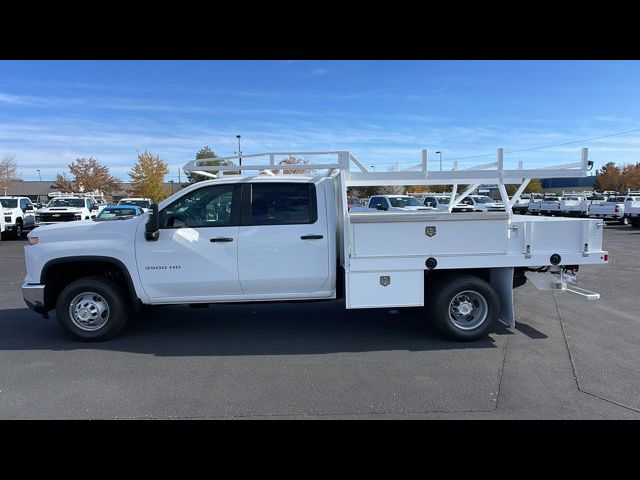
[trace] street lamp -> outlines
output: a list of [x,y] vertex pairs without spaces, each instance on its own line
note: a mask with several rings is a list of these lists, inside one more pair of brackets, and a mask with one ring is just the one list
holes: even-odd
[[376,167],[375,165],[374,165],[370,165],[370,169],[371,167],[375,173],[376,169],[375,171]]
[[440,169],[441,172],[442,170],[442,153],[443,152],[439,151],[434,152],[439,155]]
[[239,166],[243,165],[242,164],[242,153],[240,145],[240,141],[241,135],[236,135],[236,137],[238,140],[238,150],[239,151],[235,152],[239,157]]
[[39,169],[37,169],[37,171],[39,175],[39,180],[42,181],[41,178],[41,170]]

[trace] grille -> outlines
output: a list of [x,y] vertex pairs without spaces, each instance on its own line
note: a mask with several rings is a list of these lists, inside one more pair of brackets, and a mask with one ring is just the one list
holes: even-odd
[[39,215],[41,222],[62,222],[73,221],[77,219],[74,213],[65,213],[62,212],[58,213],[43,213]]

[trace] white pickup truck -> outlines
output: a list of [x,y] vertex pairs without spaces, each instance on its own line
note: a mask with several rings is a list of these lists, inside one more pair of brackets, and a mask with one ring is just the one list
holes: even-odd
[[359,207],[355,206],[349,209],[351,213],[373,211],[398,212],[421,211],[425,211],[434,210],[434,208],[426,206],[414,197],[409,195],[374,195],[369,200],[368,206],[364,207]]
[[[187,163],[184,171],[213,176],[213,168],[221,177],[195,183],[152,206],[150,213],[117,222],[82,221],[41,227],[30,233],[25,251],[26,275],[22,289],[26,305],[44,315],[54,308],[60,325],[78,340],[102,340],[116,335],[126,324],[131,306],[143,305],[344,299],[346,309],[425,307],[427,317],[444,335],[457,340],[476,340],[491,332],[498,319],[514,327],[513,289],[529,279],[540,288],[576,293],[591,299],[599,294],[573,289],[564,277],[576,272],[580,264],[607,264],[608,254],[602,247],[602,224],[597,220],[514,216],[510,212],[455,213],[432,211],[347,213],[347,188],[371,185],[470,184],[468,192],[458,195],[457,201],[494,175],[497,182],[513,183],[540,176],[540,170],[502,169],[492,171],[430,172],[425,168],[415,172],[370,172],[347,151],[317,153],[338,155],[338,161],[304,165],[315,174],[225,175],[220,171],[235,170],[301,169],[301,165],[278,165],[273,153],[268,164],[255,164],[246,155],[242,166],[207,167],[200,159]],[[577,169],[545,169],[546,176],[586,175],[586,152]],[[308,152],[289,152],[296,155],[313,155]],[[350,171],[352,162],[362,171]],[[507,206],[506,188],[501,186]]]
[[95,217],[101,210],[100,205],[95,202],[94,199],[88,196],[81,196],[69,194],[70,195],[57,195],[49,201],[46,206],[36,211],[35,220],[36,226],[52,224],[65,223],[72,221],[87,220]]
[[24,231],[33,229],[35,226],[35,209],[31,201],[28,197],[9,196],[0,197],[0,203],[4,209],[3,218],[6,232],[11,232],[17,238],[21,238]]
[[555,194],[545,194],[543,198],[540,203],[539,212],[544,215],[561,215],[560,202],[560,197]]
[[148,198],[141,198],[135,197],[137,198],[124,198],[119,201],[117,205],[122,206],[132,205],[140,207],[144,211],[142,212],[147,212],[151,207],[152,201]]
[[621,224],[626,226],[629,222],[629,218],[625,214],[625,196],[615,195],[611,195],[606,201],[599,203],[592,203],[589,207],[589,216],[595,218],[601,218],[605,220],[616,220]]
[[640,228],[640,192],[629,192],[625,198],[624,209],[624,214],[630,224],[634,228]]

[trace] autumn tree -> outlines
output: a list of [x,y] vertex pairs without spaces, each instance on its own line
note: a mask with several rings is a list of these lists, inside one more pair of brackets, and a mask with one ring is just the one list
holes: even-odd
[[[543,191],[540,179],[532,179],[524,190],[523,193],[540,193]],[[510,196],[514,195],[520,185],[513,184],[509,184],[511,185],[506,185],[507,194]]]
[[[202,164],[205,166],[230,166],[234,164],[229,160],[224,160],[219,157],[207,146],[206,146],[197,151],[195,159],[198,160],[208,160]],[[188,181],[187,184],[190,184],[211,178],[209,177],[188,171],[187,176]],[[212,171],[211,174],[217,174],[217,171]],[[227,173],[238,173],[237,171]]]
[[603,166],[601,170],[597,173],[594,188],[599,191],[620,191],[623,187],[622,170],[616,166],[614,162],[609,162]]
[[82,157],[77,159],[68,166],[70,172],[73,177],[73,186],[78,190],[84,192],[99,190],[109,194],[120,189],[120,180],[110,173],[109,167],[101,164],[95,159],[91,157],[88,158]]
[[150,198],[153,202],[157,202],[167,197],[171,192],[164,185],[164,178],[168,173],[168,164],[162,160],[158,155],[154,155],[149,152],[145,151],[139,154],[137,162],[128,174],[131,179],[132,187],[132,194],[137,197]]
[[61,192],[68,193],[72,192],[76,190],[73,180],[72,180],[67,176],[66,171],[62,173],[58,173],[54,182],[53,187]]
[[627,189],[631,189],[632,191],[636,191],[640,190],[640,163],[636,163],[635,165],[627,165],[623,170],[622,177],[623,175],[623,188],[625,192]]
[[4,194],[6,189],[14,182],[19,178],[17,167],[17,163],[13,155],[5,155],[0,162],[0,194]]
[[[301,158],[294,155],[289,155],[288,157],[278,162],[278,165],[309,165],[309,159],[305,158]],[[299,174],[312,173],[307,169],[283,169],[282,173],[287,174]],[[275,174],[281,174],[280,169],[270,169]]]

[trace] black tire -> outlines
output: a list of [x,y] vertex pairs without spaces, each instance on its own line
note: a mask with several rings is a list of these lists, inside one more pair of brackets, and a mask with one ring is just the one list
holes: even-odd
[[[113,337],[119,333],[128,321],[129,309],[128,299],[124,291],[114,282],[102,277],[84,277],[71,283],[64,288],[58,297],[56,304],[56,316],[60,325],[77,340],[86,341],[102,341]],[[98,329],[91,331],[79,327],[77,323],[83,323],[79,320],[74,320],[71,315],[72,303],[76,297],[84,292],[98,294],[94,299],[100,299],[96,304],[108,306],[106,322]],[[88,328],[92,328],[89,324]]]
[[[500,306],[498,296],[490,285],[482,279],[471,275],[452,275],[438,278],[433,285],[427,285],[426,306],[427,317],[442,334],[448,338],[459,341],[474,341],[485,337],[493,328],[499,316]],[[457,326],[450,314],[450,307],[455,299],[464,298],[470,299],[468,295],[462,292],[473,292],[469,303],[473,305],[477,300],[479,309],[485,308],[484,319],[475,327],[464,329]],[[484,299],[484,306],[482,306],[480,298]],[[465,323],[459,319],[459,323]]]
[[18,219],[16,223],[16,226],[14,232],[14,236],[16,239],[20,239],[22,237],[23,233],[23,229],[22,220]]
[[640,218],[631,218],[630,221],[631,226],[634,228],[640,228]]

